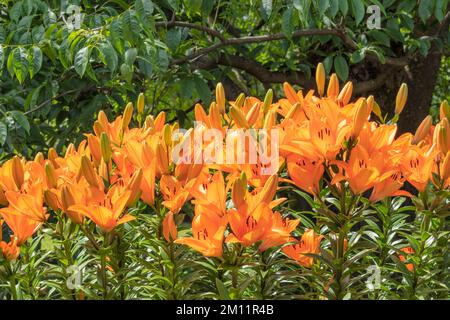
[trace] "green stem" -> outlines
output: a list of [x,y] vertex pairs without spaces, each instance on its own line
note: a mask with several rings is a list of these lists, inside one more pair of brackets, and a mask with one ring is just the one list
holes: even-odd
[[108,247],[109,233],[105,231],[104,236],[103,243],[103,247],[101,251],[100,250],[101,269],[102,283],[102,287],[103,299],[106,300],[108,296],[108,292],[107,265],[107,249]]
[[8,261],[6,265],[8,272],[8,278],[10,286],[11,294],[11,299],[13,300],[17,300],[18,297],[16,287],[15,272],[14,272],[10,261]]

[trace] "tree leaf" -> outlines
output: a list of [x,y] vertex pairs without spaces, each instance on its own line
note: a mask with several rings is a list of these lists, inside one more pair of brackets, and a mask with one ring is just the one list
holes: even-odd
[[89,63],[90,53],[91,51],[89,47],[83,47],[76,53],[74,61],[74,66],[75,70],[79,75],[82,78],[86,70],[87,64]]
[[290,39],[292,35],[294,26],[293,25],[292,12],[292,8],[290,5],[284,12],[282,16],[282,23],[281,21],[282,29],[283,33]]
[[272,13],[273,7],[273,0],[262,0],[261,4],[262,14],[264,20],[268,20],[270,17]]
[[348,65],[346,60],[344,57],[340,56],[336,56],[334,60],[334,65],[336,72],[338,76],[342,81],[346,81],[348,77],[349,71]]
[[99,52],[99,56],[101,60],[108,68],[113,74],[118,65],[118,55],[109,41],[107,41],[99,44],[98,44],[97,48]]
[[352,13],[353,13],[355,20],[356,26],[358,26],[362,21],[365,15],[365,11],[364,2],[361,0],[351,0]]
[[433,8],[433,1],[419,1],[418,13],[421,20],[425,23],[431,16]]
[[33,79],[34,75],[38,73],[41,68],[43,59],[42,52],[40,48],[36,46],[33,46],[30,50],[28,57],[29,69],[30,78]]
[[343,16],[345,17],[347,15],[348,11],[348,0],[339,0],[339,9]]
[[135,48],[129,48],[125,53],[125,63],[131,67],[134,63],[136,59],[137,55],[137,49]]
[[154,10],[154,6],[152,1],[150,0],[136,0],[135,2],[135,6],[137,14],[140,16],[145,17],[143,18],[148,19],[151,17]]
[[27,76],[28,72],[28,62],[26,49],[22,47],[18,47],[20,48],[16,48],[12,51],[12,55],[13,59],[12,62],[12,66],[14,73],[18,80],[21,85],[25,80]]
[[27,118],[26,117],[23,113],[17,110],[13,110],[9,112],[15,121],[29,134],[30,130],[30,125]]
[[7,125],[2,121],[0,121],[0,146],[3,146],[6,140],[8,132],[7,127]]

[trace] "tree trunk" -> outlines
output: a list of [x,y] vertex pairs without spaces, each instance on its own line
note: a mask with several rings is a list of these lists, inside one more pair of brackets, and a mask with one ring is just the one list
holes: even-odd
[[409,131],[414,133],[421,122],[429,113],[433,94],[438,75],[442,54],[438,49],[433,47],[430,51],[426,58],[423,58],[411,65],[406,82],[408,85],[409,91],[407,104],[400,118],[399,127],[400,132],[405,132]]

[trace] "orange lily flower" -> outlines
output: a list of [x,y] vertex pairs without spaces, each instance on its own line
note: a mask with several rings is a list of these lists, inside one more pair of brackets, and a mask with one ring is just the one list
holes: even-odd
[[308,159],[297,156],[293,154],[287,158],[287,169],[290,177],[296,186],[305,191],[314,195],[317,195],[319,192],[319,183],[323,175],[324,171],[324,167],[320,159]]
[[6,223],[12,231],[17,241],[17,246],[20,246],[24,243],[38,230],[42,223],[32,219],[18,212],[10,207],[0,209],[0,214]]
[[350,188],[354,194],[360,194],[373,187],[380,175],[379,167],[381,159],[371,158],[366,150],[361,145],[357,145],[352,151],[348,163],[342,162],[335,162],[344,172],[337,173],[333,178],[331,183],[336,184],[343,180],[349,181]]
[[418,191],[423,192],[428,184],[432,171],[434,164],[434,155],[435,151],[433,147],[426,151],[417,146],[412,146],[410,150],[403,156],[401,164],[402,171],[407,181],[413,185]]
[[105,232],[109,232],[119,225],[136,219],[131,215],[127,214],[122,214],[131,196],[131,191],[127,190],[120,192],[114,187],[107,192],[101,204],[90,204],[86,205],[76,204],[69,207],[68,211],[81,214],[89,218],[90,219]]
[[228,243],[240,243],[245,246],[249,246],[263,239],[266,233],[270,231],[272,227],[272,211],[266,203],[261,203],[253,210],[249,210],[245,206],[237,209],[230,209],[227,215],[232,232],[227,236],[226,241]]
[[195,216],[192,222],[192,231],[193,237],[189,238],[180,238],[174,241],[175,243],[187,245],[204,255],[210,257],[222,257],[224,233],[226,228],[226,217],[221,218],[216,215],[195,215]]
[[160,190],[164,200],[162,204],[175,214],[179,212],[183,206],[190,196],[189,191],[184,188],[181,182],[180,182],[174,177],[170,175],[163,175],[160,180]]
[[43,191],[41,186],[38,184],[29,189],[26,193],[21,193],[13,191],[7,191],[5,195],[8,201],[10,209],[17,214],[23,215],[29,218],[39,222],[45,222],[49,216],[46,209],[43,205]]
[[270,230],[266,233],[260,246],[258,250],[263,251],[272,247],[281,245],[288,242],[291,237],[290,233],[291,234],[296,228],[300,222],[300,219],[290,220],[289,218],[283,219],[279,212],[275,212],[272,216],[272,226]]
[[17,239],[15,238],[8,243],[5,242],[0,240],[0,252],[6,260],[11,261],[17,259],[20,253],[20,247],[17,246]]
[[313,264],[315,258],[305,255],[306,253],[317,254],[320,252],[320,243],[323,238],[323,235],[319,235],[315,233],[313,229],[307,229],[302,236],[300,241],[296,241],[294,244],[283,247],[282,250],[287,256],[293,259],[298,263],[303,266],[310,268]]

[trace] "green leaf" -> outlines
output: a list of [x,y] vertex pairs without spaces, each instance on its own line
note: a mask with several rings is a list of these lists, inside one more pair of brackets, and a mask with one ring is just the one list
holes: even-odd
[[175,52],[177,49],[180,43],[181,39],[181,30],[178,28],[171,28],[166,34],[166,43],[169,49],[173,52]]
[[17,110],[13,110],[9,112],[15,121],[29,134],[30,130],[30,125],[27,118],[26,117],[23,113]]
[[115,49],[122,55],[124,54],[124,46],[123,35],[122,20],[118,19],[114,19],[110,26],[110,36],[111,42]]
[[292,35],[294,26],[293,25],[292,12],[292,8],[290,5],[284,12],[282,16],[282,30],[285,35],[290,39]]
[[149,19],[151,17],[154,10],[154,6],[152,1],[150,0],[136,0],[135,5],[136,10],[137,14],[145,18],[145,19]]
[[230,298],[229,293],[227,289],[223,283],[220,279],[216,278],[216,287],[217,287],[220,299],[225,300],[229,300]]
[[99,44],[97,48],[99,52],[99,56],[102,62],[107,66],[111,73],[114,73],[118,65],[118,55],[109,41],[105,42],[103,42]]
[[19,47],[14,49],[11,54],[12,54],[12,66],[14,73],[18,80],[21,85],[25,80],[27,76],[28,72],[28,62],[26,49],[22,47]]
[[418,13],[423,22],[426,23],[426,22],[431,16],[433,8],[433,1],[427,0],[426,1],[422,0],[423,1],[419,1]]
[[361,0],[351,0],[351,4],[352,12],[354,16],[356,25],[358,26],[362,21],[365,15],[365,11],[364,2]]
[[346,81],[348,77],[349,71],[348,65],[346,60],[344,57],[340,56],[336,56],[334,60],[334,65],[336,72],[338,76],[342,81]]
[[81,78],[84,74],[86,70],[86,68],[89,62],[90,54],[91,52],[90,47],[82,47],[76,54],[74,60],[74,66],[75,70]]
[[125,53],[125,63],[131,67],[134,63],[136,59],[137,55],[137,49],[135,48],[129,48]]
[[323,15],[330,5],[330,0],[316,0],[316,2],[318,9],[320,15]]
[[389,36],[385,33],[379,30],[371,30],[368,34],[372,37],[379,43],[387,47],[390,47],[390,40]]
[[0,75],[2,70],[3,70],[3,66],[4,62],[5,52],[4,48],[0,43]]
[[33,79],[34,75],[38,73],[41,68],[43,59],[42,52],[40,48],[36,46],[33,46],[30,50],[28,57],[29,69],[30,78]]
[[131,67],[127,64],[123,63],[120,68],[120,71],[123,78],[126,82],[131,83],[133,72],[132,67]]
[[130,10],[128,10],[123,13],[122,17],[122,21],[123,35],[124,39],[128,41],[133,44],[137,43],[139,38],[140,33],[140,30],[138,22],[136,19],[134,11]]
[[7,127],[7,125],[2,121],[0,121],[0,146],[3,146],[6,140],[8,132]]
[[355,64],[361,62],[365,57],[365,50],[358,50],[354,52],[353,52],[350,60],[352,64]]
[[262,15],[264,20],[268,20],[270,17],[272,13],[273,7],[273,0],[262,0],[261,3]]
[[200,98],[205,105],[209,105],[211,97],[211,93],[210,89],[205,80],[199,77],[195,77],[194,80],[196,90]]
[[347,15],[348,11],[348,0],[339,0],[339,9],[343,16],[345,17]]

